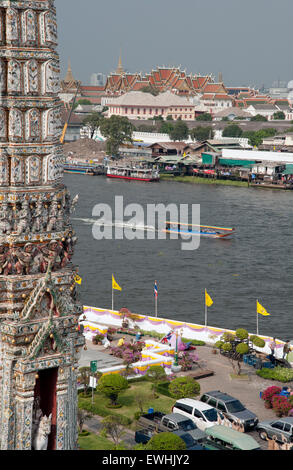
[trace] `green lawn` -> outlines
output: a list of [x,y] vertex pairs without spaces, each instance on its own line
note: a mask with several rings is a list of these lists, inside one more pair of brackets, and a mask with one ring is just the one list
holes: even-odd
[[188,183],[192,183],[213,184],[220,185],[237,186],[248,187],[248,183],[246,181],[228,180],[224,180],[212,178],[208,178],[192,176],[179,176],[171,177],[167,175],[161,175],[160,178],[163,181],[183,182]]
[[[148,408],[152,407],[156,411],[160,411],[164,413],[170,413],[171,409],[175,402],[175,400],[160,393],[158,398],[153,398],[153,393],[151,389],[152,385],[150,382],[145,381],[141,382],[132,383],[129,388],[119,395],[118,401],[122,406],[119,408],[106,408],[109,400],[101,394],[95,391],[93,410],[94,414],[102,416],[117,414],[122,415],[128,420],[129,425],[130,421],[134,421],[134,416],[135,412],[140,411],[134,397],[140,394],[146,395],[146,398],[144,406],[144,411],[147,412]],[[79,404],[80,408],[91,409],[91,395],[89,398],[79,397]]]
[[114,444],[109,440],[104,437],[91,433],[87,436],[79,436],[78,441],[79,446],[81,450],[111,450],[114,448]]

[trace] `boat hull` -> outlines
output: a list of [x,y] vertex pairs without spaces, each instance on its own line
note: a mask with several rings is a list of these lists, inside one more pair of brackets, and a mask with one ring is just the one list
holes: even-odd
[[175,230],[162,230],[163,232],[168,233],[175,233],[184,235],[199,236],[207,238],[225,238],[231,236],[233,232],[227,233],[206,232],[194,231],[187,231],[179,230],[181,231]]
[[158,182],[159,180],[159,178],[143,178],[127,176],[117,175],[107,174],[107,176],[108,178],[117,179],[131,180],[135,181],[150,182]]

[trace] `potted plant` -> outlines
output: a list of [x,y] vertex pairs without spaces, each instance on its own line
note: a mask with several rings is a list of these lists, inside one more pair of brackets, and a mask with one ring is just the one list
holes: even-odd
[[109,341],[113,341],[115,333],[117,332],[117,329],[112,327],[109,327],[107,331],[107,338]]
[[92,339],[92,343],[96,345],[101,345],[103,340],[104,340],[104,336],[100,334],[95,335]]
[[215,334],[213,334],[208,337],[213,341],[212,350],[212,354],[216,354],[218,353],[216,343],[216,339],[219,337]]

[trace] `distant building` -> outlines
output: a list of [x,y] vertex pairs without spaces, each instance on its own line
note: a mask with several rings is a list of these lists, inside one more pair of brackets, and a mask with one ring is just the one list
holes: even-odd
[[227,90],[223,83],[207,83],[203,89],[203,93],[200,98],[200,102],[204,105],[207,111],[212,114],[221,109],[225,108],[229,108],[233,106],[234,102],[234,98],[228,94]]
[[59,98],[65,105],[67,107],[71,104],[76,96],[76,101],[79,101],[81,99],[86,99],[94,105],[101,105],[101,100],[105,93],[104,89],[104,85],[100,86],[96,85],[82,85],[81,82],[75,79],[72,71],[70,62],[69,60],[67,72],[65,77],[60,83],[60,87]]
[[265,117],[269,120],[274,120],[274,114],[279,111],[283,112],[285,116],[285,120],[293,120],[293,109],[289,105],[288,101],[287,100],[283,101],[276,101],[272,103],[252,103],[245,109],[254,116],[259,114]]
[[145,120],[156,117],[162,116],[165,120],[169,114],[175,121],[179,118],[185,121],[190,121],[194,120],[195,107],[192,101],[184,97],[177,96],[169,91],[167,91],[156,96],[149,93],[133,91],[116,98],[108,99],[107,104],[108,108],[108,117],[114,115],[127,117],[129,119],[138,119]]
[[93,73],[91,76],[90,81],[90,85],[95,86],[104,87],[106,82],[106,75],[101,73]]
[[75,79],[72,72],[70,60],[68,62],[68,66],[66,75],[64,79],[60,82],[60,87],[59,98],[67,105],[70,103],[79,92],[81,84],[81,82]]
[[193,96],[203,91],[205,84],[213,82],[212,78],[208,75],[204,76],[188,74],[178,67],[167,67],[161,66],[144,75],[141,73],[133,73],[125,72],[122,65],[120,56],[116,71],[110,74],[107,78],[105,88],[105,92],[107,95],[114,96],[120,95],[132,91],[139,91],[143,88],[148,87],[159,93],[163,93],[170,90],[172,93],[184,96]]
[[213,118],[213,120],[217,121],[221,121],[222,119],[226,119],[230,121],[234,121],[235,119],[246,120],[250,120],[252,116],[253,115],[249,112],[240,108],[234,107],[228,107],[230,108],[226,108],[214,113]]

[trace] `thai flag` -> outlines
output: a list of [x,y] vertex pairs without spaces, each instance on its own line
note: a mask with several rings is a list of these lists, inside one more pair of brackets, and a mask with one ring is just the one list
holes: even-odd
[[154,290],[154,297],[157,298],[158,296],[158,292],[157,281],[155,281]]

